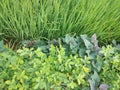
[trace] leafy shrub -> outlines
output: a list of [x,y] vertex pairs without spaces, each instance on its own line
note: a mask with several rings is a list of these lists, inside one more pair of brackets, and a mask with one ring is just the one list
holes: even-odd
[[86,35],[74,36],[67,34],[64,38],[54,39],[47,42],[46,42],[42,40],[25,40],[22,42],[22,46],[24,46],[28,48],[32,48],[31,47],[35,49],[37,49],[39,46],[42,50],[42,51],[47,53],[48,52],[50,51],[48,50],[51,44],[53,44],[55,46],[59,47],[61,45],[64,47],[66,52],[68,52],[65,54],[74,54],[78,53],[80,57],[84,57],[84,56],[89,54],[90,53],[94,53],[98,54],[97,53],[100,49],[99,45],[98,47],[98,42],[96,34],[95,34],[90,38]]
[[[101,60],[103,64],[102,66],[102,70],[100,74],[101,79],[103,83],[107,83],[109,86],[109,90],[119,90],[120,88],[120,54],[115,47],[113,47],[110,45],[106,46],[108,47],[102,47],[102,49],[100,53],[102,53],[104,55],[101,59]],[[120,47],[119,48],[120,50]]]
[[89,63],[89,61],[83,62],[86,61],[82,59],[77,56],[78,55],[72,56],[73,55],[67,56],[66,57],[65,52],[63,47],[59,47],[61,48],[59,49],[53,46],[51,46],[49,55],[48,58],[44,52],[43,54],[40,48],[36,49],[38,50],[33,51],[33,49],[23,48],[23,50],[21,50],[21,49],[17,51],[18,55],[10,53],[2,52],[0,52],[0,68],[1,66],[0,73],[0,88],[6,90],[4,89],[14,90],[12,89],[18,90],[16,89],[24,90],[28,89],[32,90],[34,89],[38,90],[43,89],[50,90],[55,89],[59,90],[64,89],[70,90],[68,89],[84,89],[88,84],[86,81],[86,75],[88,74],[89,70],[86,66],[86,63]]
[[[106,89],[105,88],[104,86],[109,87],[110,90],[118,90],[120,89],[119,85],[120,83],[119,79],[120,79],[120,49],[119,45],[115,45],[116,47],[109,45],[105,47],[104,45],[101,49],[98,45],[98,42],[96,37],[94,34],[91,39],[89,38],[85,35],[80,36],[78,40],[77,38],[79,37],[74,38],[67,35],[63,40],[63,45],[61,45],[61,44],[57,46],[53,45],[46,45],[45,47],[49,48],[47,54],[41,46],[36,48],[37,49],[31,48],[27,48],[23,47],[22,49],[18,49],[16,53],[7,48],[3,45],[3,42],[0,42],[0,89],[7,89],[11,90],[16,89],[14,90],[20,89],[25,90],[29,89],[31,90],[35,89],[38,90],[42,89],[51,90],[55,89],[59,90],[63,89],[64,90],[73,90],[71,89],[78,90],[96,90],[99,88],[97,87]],[[72,40],[76,44],[70,44]],[[83,51],[79,53],[80,49],[84,49]],[[78,43],[79,39],[81,43],[79,45]],[[72,49],[70,45],[74,45],[72,47]]]
[[[66,55],[68,55],[68,56],[72,54],[73,55],[78,54],[79,57],[85,59],[83,58],[87,58],[89,62],[89,64],[86,64],[90,71],[89,70],[89,75],[87,75],[87,79],[89,82],[91,89],[92,89],[96,90],[100,84],[101,84],[103,79],[101,79],[100,74],[103,71],[100,69],[103,69],[102,66],[104,67],[105,63],[104,65],[101,59],[105,59],[104,58],[103,56],[111,58],[109,55],[112,53],[115,54],[111,57],[116,57],[116,54],[114,53],[120,53],[120,46],[116,44],[115,40],[114,43],[115,47],[113,48],[112,46],[110,50],[105,47],[104,47],[101,49],[98,45],[98,41],[96,36],[95,34],[90,38],[88,38],[87,35],[83,35],[74,37],[75,36],[66,35],[65,38],[61,38],[60,40],[60,38],[57,40],[54,39],[54,40],[47,42],[50,44],[52,44],[58,47],[62,44],[65,49]],[[34,47],[38,48],[35,46],[41,47],[43,51],[46,51],[47,48],[49,48],[49,45],[43,44],[45,45],[38,44],[41,42],[35,42],[37,43],[33,44],[33,48]],[[110,45],[106,46],[109,47],[109,46]],[[48,52],[50,51],[48,50],[47,50]],[[105,53],[100,53],[103,52]],[[103,74],[106,72],[102,73]],[[46,50],[45,48],[46,46]],[[105,61],[107,61],[106,59]],[[114,50],[111,50],[112,49]]]

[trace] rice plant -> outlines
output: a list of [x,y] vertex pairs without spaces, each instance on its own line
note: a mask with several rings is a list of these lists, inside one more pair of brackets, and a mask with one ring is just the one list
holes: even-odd
[[115,40],[120,41],[120,0],[0,0],[0,33],[2,33],[1,38],[10,39],[15,39],[19,41],[26,39],[33,39],[38,38],[45,37],[49,39],[61,37],[69,33],[76,33],[77,35],[84,34],[92,35],[93,33],[97,33],[98,39],[102,42],[108,42],[112,40],[113,39],[117,39]]

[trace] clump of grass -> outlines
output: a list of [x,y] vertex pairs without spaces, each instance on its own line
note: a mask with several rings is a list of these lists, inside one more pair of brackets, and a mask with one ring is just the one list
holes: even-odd
[[103,42],[108,42],[112,40],[113,39],[117,39],[115,40],[120,41],[120,1],[118,0],[0,0],[0,33],[5,33],[0,36],[3,38],[10,38],[14,40],[15,39],[19,41],[26,39],[33,39],[43,37],[45,37],[49,39],[56,38],[60,37],[68,33],[76,33],[77,35],[82,34],[86,34],[91,35],[94,33],[98,34],[97,35],[99,40]]

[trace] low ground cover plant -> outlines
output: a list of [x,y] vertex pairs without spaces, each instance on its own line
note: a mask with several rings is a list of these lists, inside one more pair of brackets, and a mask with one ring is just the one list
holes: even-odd
[[[50,41],[50,45],[45,45],[45,47],[41,46],[38,45],[37,48],[29,47],[24,47],[20,49],[19,49],[15,52],[5,47],[1,41],[0,54],[0,76],[0,88],[6,90],[4,89],[14,90],[12,89],[19,90],[17,89],[26,90],[34,90],[32,89],[38,90],[42,89],[51,90],[55,89],[59,90],[63,89],[64,90],[93,90],[109,88],[109,90],[118,90],[120,89],[119,85],[120,83],[119,78],[120,80],[120,50],[120,46],[118,45],[114,42],[115,46],[111,45],[104,46],[102,47],[98,46],[98,42],[95,34],[91,37],[93,38],[89,38],[85,35],[81,35],[78,39],[78,37],[73,37],[69,35],[66,35],[66,37],[62,39],[63,44],[57,44],[56,46],[55,42]],[[81,44],[76,43],[79,42],[76,40],[81,40]],[[57,39],[56,42],[58,43]]]
[[[100,75],[102,82],[106,83],[107,82],[110,86],[109,85],[110,90],[119,90],[120,88],[119,84],[120,86],[120,52],[119,53],[117,48],[116,50],[116,48],[111,46],[111,45],[106,46],[108,47],[102,47],[102,51],[99,53],[102,53],[104,55],[101,59],[103,64],[102,71],[100,74]],[[119,49],[120,50],[120,46]]]
[[6,90],[4,89],[14,90],[12,89],[18,90],[16,89],[25,90],[43,90],[41,89],[50,90],[55,89],[59,90],[64,89],[76,89],[85,88],[85,86],[88,86],[88,83],[86,83],[85,78],[89,70],[86,66],[84,61],[76,55],[74,56],[66,56],[65,53],[64,48],[62,47],[59,49],[53,46],[51,46],[48,58],[46,54],[42,52],[40,48],[34,51],[32,49],[24,48],[22,50],[18,50],[17,53],[19,54],[14,54],[7,51],[9,53],[4,52],[0,52],[0,58],[1,66],[0,64],[1,69],[0,73],[1,75],[0,79],[1,83],[0,84],[0,88]]

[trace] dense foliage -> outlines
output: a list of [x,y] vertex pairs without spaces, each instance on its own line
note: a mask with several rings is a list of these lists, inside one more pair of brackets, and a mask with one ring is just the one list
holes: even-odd
[[102,82],[107,83],[110,85],[110,90],[119,90],[120,88],[120,52],[117,51],[120,50],[120,45],[118,50],[117,48],[116,48],[109,45],[107,47],[103,47],[101,52],[99,53],[101,53],[105,56],[101,57],[101,60],[103,65],[102,70],[100,74],[100,75]]
[[6,89],[13,90],[13,89],[18,90],[18,89],[23,90],[32,90],[36,89],[39,90],[43,89],[50,90],[54,89],[61,90],[62,88],[65,89],[78,89],[83,88],[86,86],[88,86],[88,84],[85,80],[85,78],[89,70],[86,66],[87,60],[85,63],[83,59],[79,58],[78,57],[77,55],[73,56],[72,55],[68,56],[65,55],[65,53],[64,48],[60,47],[60,49],[57,48],[53,46],[51,46],[48,58],[45,53],[42,53],[40,48],[34,51],[32,49],[24,48],[22,49],[24,50],[19,50],[17,51],[18,55],[12,53],[8,51],[6,52],[1,52],[0,55],[0,61],[1,63],[0,68],[1,66],[0,75],[1,75],[0,80],[0,88],[6,90]]
[[[118,44],[120,41],[120,0],[0,0],[0,40],[4,40],[0,42],[0,90],[109,90],[120,90],[120,44]],[[100,44],[98,46],[98,41],[96,36],[97,34]],[[86,35],[79,35],[81,34],[88,34]],[[87,37],[93,35],[91,38]],[[112,44],[108,44],[111,42],[112,40]],[[105,44],[107,46],[101,46]]]
[[[42,89],[51,90],[55,89],[59,90],[63,89],[64,90],[73,90],[71,89],[77,90],[81,90],[79,89],[86,90],[95,90],[99,88],[104,88],[109,87],[109,90],[119,90],[120,88],[119,83],[120,85],[120,80],[119,82],[120,76],[120,46],[115,43],[114,42],[115,46],[113,47],[112,45],[104,46],[101,49],[98,45],[98,42],[95,35],[93,35],[91,39],[86,36],[87,35],[82,35],[78,38],[81,40],[81,44],[76,43],[79,47],[79,48],[75,53],[74,50],[76,48],[71,48],[70,44],[71,40],[74,41],[77,37],[75,38],[68,35],[65,36],[67,37],[63,38],[63,40],[67,40],[61,45],[62,44],[55,46],[55,44],[46,46],[46,44],[44,48],[49,47],[49,49],[45,53],[46,49],[43,49],[43,46],[40,46],[36,48],[37,49],[31,47],[27,48],[23,47],[22,49],[17,50],[17,53],[16,53],[9,49],[4,46],[2,42],[1,41],[0,54],[0,89],[2,89],[7,90],[5,89],[14,90],[12,89],[19,90],[17,89],[26,90],[34,90],[34,89],[38,90]],[[69,41],[68,45],[65,43]],[[81,52],[79,51],[82,50]]]

